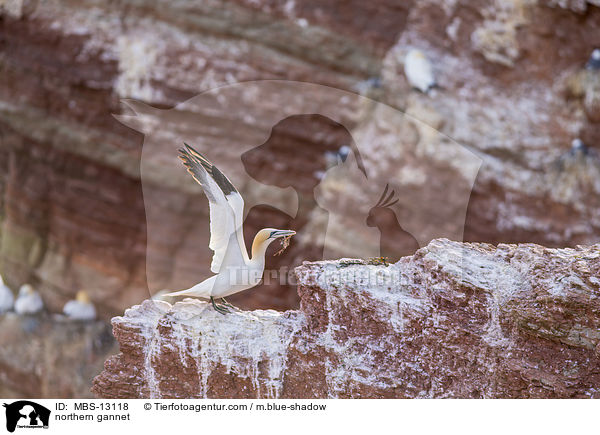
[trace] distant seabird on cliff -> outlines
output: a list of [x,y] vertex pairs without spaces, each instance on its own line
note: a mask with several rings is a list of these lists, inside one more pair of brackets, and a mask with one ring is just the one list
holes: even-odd
[[14,307],[16,313],[21,315],[28,314],[35,314],[39,312],[43,309],[43,302],[40,295],[34,290],[32,286],[28,284],[21,285],[21,287],[16,301]]
[[574,156],[581,154],[582,155],[587,155],[588,153],[588,149],[587,147],[581,139],[577,138],[572,141],[570,153]]
[[583,100],[584,108],[587,117],[591,122],[596,123],[600,122],[600,49],[594,49],[586,65],[583,83],[583,90],[584,96]]
[[10,311],[13,307],[14,303],[14,296],[10,288],[4,284],[2,277],[0,275],[0,314]]
[[[185,148],[180,150],[179,157],[195,180],[202,186],[209,201],[210,211],[210,230],[211,234],[209,246],[214,252],[210,271],[216,274],[188,289],[167,294],[166,296],[191,296],[209,299],[215,310],[222,314],[228,313],[230,304],[222,298],[256,286],[262,278],[265,264],[265,253],[268,246],[277,238],[284,238],[284,248],[295,231],[266,228],[257,232],[252,245],[252,258],[249,258],[243,236],[243,219],[244,201],[238,191],[224,174],[202,155],[185,143]],[[216,304],[215,298],[222,299],[223,305]]]
[[437,85],[434,75],[432,66],[428,59],[425,57],[424,53],[417,49],[411,49],[405,57],[404,68],[405,74],[408,81],[411,86],[427,94],[429,90]]
[[599,71],[600,69],[600,49],[596,48],[597,49],[594,49],[586,65],[586,69]]
[[68,301],[65,305],[63,309],[64,314],[68,317],[75,320],[88,320],[90,321],[96,319],[96,312],[95,308],[88,295],[83,289],[76,294],[76,299]]
[[381,78],[374,76],[360,82],[355,86],[355,90],[362,96],[375,100],[380,100],[383,95],[383,91],[382,82]]
[[325,151],[325,164],[328,169],[337,165],[345,161],[348,156],[352,150],[350,146],[346,145],[342,145],[337,151]]
[[338,153],[343,163],[346,159],[352,150],[349,145],[344,145],[339,148]]
[[570,168],[581,168],[589,164],[597,164],[600,160],[600,156],[597,151],[588,147],[580,138],[577,138],[572,140],[570,149],[562,154],[553,162],[553,166],[556,170],[563,171],[567,170]]

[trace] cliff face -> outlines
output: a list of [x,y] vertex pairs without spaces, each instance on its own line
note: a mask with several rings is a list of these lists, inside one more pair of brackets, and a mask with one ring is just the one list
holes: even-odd
[[[85,284],[103,316],[113,315],[148,297],[148,290],[184,288],[206,275],[210,259],[205,201],[197,191],[184,186],[182,168],[172,164],[174,149],[186,137],[230,174],[249,174],[239,182],[244,186],[251,179],[283,188],[292,186],[300,195],[298,216],[294,219],[267,204],[251,209],[245,227],[249,237],[265,224],[292,228],[305,235],[288,255],[270,261],[269,267],[291,266],[302,260],[324,258],[324,219],[321,206],[311,195],[316,184],[313,174],[326,169],[325,153],[360,138],[366,167],[392,184],[402,199],[396,215],[422,247],[435,237],[463,238],[483,242],[532,242],[554,247],[596,243],[600,239],[599,162],[593,157],[571,158],[568,152],[572,138],[579,136],[593,149],[600,139],[596,113],[587,106],[579,74],[592,49],[600,45],[600,9],[597,1],[470,1],[369,2],[259,1],[157,2],[152,6],[132,0],[110,2],[14,0],[0,3],[0,67],[4,76],[0,84],[0,272],[14,289],[27,280],[39,287],[48,306],[55,312]],[[280,79],[314,83],[349,92],[359,92],[389,107],[340,103],[339,94],[315,92],[280,94],[280,100],[255,99],[240,117],[236,109],[251,92],[227,99],[215,93],[210,105],[180,105],[200,93],[220,86],[260,79]],[[408,47],[420,47],[434,62],[442,88],[430,97],[413,92],[404,77],[402,61]],[[287,308],[298,303],[294,289],[273,284],[236,300],[243,306]],[[119,100],[132,98],[188,118],[184,130],[165,125],[165,111],[147,110],[143,124],[119,118],[145,134],[146,138],[113,118],[111,114],[133,115]],[[326,119],[308,116],[279,125],[272,144],[245,155],[268,139],[262,134],[282,119],[271,119],[271,113],[305,106],[300,99],[334,109]],[[438,150],[448,136],[481,158],[480,170]],[[319,190],[322,199],[335,198],[360,190],[357,183],[338,183],[334,177],[322,180]],[[446,210],[464,219],[459,236],[439,218],[439,201],[460,204],[457,210]],[[143,144],[161,144],[143,182],[140,168]],[[352,255],[342,235],[328,231],[332,257]],[[391,107],[424,122],[396,122],[386,115]],[[335,210],[339,217],[358,209],[351,201]],[[366,85],[368,78],[379,78],[381,87]],[[148,210],[148,198],[156,198],[154,209]],[[396,241],[386,248],[397,256]],[[427,157],[426,165],[414,160],[415,156]],[[445,198],[448,187],[459,189]],[[147,283],[146,264],[153,275]],[[418,214],[410,208],[421,203]],[[146,216],[153,227],[147,231]]]
[[2,331],[0,335],[0,397],[9,398],[92,398],[90,391],[92,377],[99,372],[105,359],[116,351],[115,342],[110,332],[110,325],[104,321],[88,322],[71,321],[63,316],[40,315],[30,316],[19,316],[14,313],[0,315],[0,327]]
[[147,301],[126,311],[124,316],[113,319],[114,332],[122,352],[106,361],[105,370],[94,380],[93,393],[106,398],[161,397],[166,398],[204,397],[223,398],[326,398],[452,397],[469,398],[533,398],[600,397],[600,349],[600,245],[570,249],[550,249],[535,245],[492,245],[459,243],[440,239],[397,263],[388,266],[347,259],[302,264],[296,269],[301,306],[299,311],[238,311],[222,317],[207,304],[193,299],[175,304]]

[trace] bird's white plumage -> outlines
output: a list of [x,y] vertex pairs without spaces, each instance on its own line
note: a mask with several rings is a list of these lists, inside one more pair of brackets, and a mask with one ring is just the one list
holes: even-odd
[[585,149],[585,145],[581,139],[577,138],[572,140],[571,145],[573,150],[577,151]]
[[79,320],[94,320],[96,317],[96,311],[94,305],[90,303],[83,303],[79,301],[75,300],[69,300],[65,305],[63,309],[64,314],[68,317],[72,319]]
[[169,290],[164,289],[159,291],[151,296],[151,300],[156,301],[162,301],[171,303],[173,298],[167,295],[172,292]]
[[267,246],[276,238],[295,234],[295,232],[271,229],[263,229],[257,234],[253,248],[253,256],[250,260],[244,241],[242,225],[243,221],[244,201],[240,194],[231,183],[213,164],[192,148],[187,145],[180,152],[180,157],[196,181],[201,184],[209,201],[210,213],[210,230],[211,234],[209,246],[214,252],[210,270],[216,274],[188,289],[163,295],[168,297],[185,295],[208,298],[221,298],[255,286],[260,282],[264,268],[264,256]]
[[209,245],[210,249],[214,251],[211,267],[212,273],[219,273],[221,267],[229,246],[231,235],[236,233],[236,220],[235,213],[230,203],[215,182],[207,175],[207,182],[203,185],[205,192],[209,190],[215,200],[211,202],[209,196],[210,216],[210,231],[211,235]]
[[14,296],[10,288],[4,284],[2,277],[0,275],[0,314],[4,313],[11,310],[14,304]]
[[415,88],[419,89],[422,93],[427,93],[430,89],[436,85],[436,81],[431,63],[429,61],[421,51],[416,49],[411,49],[407,54],[405,58],[404,67],[405,74],[410,85]]
[[230,192],[226,196],[217,183],[200,163],[194,161],[194,155],[190,153],[188,156],[189,161],[196,163],[193,173],[195,179],[201,184],[206,195],[209,201],[210,217],[210,234],[209,248],[214,251],[210,269],[214,273],[219,273],[229,245],[232,234],[238,245],[237,251],[247,258],[247,253],[241,232],[242,224],[244,203],[240,194],[236,191]]
[[63,308],[63,313],[68,317],[75,320],[81,320],[90,321],[96,319],[96,310],[86,291],[82,290],[76,294],[76,299],[68,301]]
[[16,302],[15,302],[14,308],[16,313],[21,315],[26,314],[34,314],[40,312],[43,308],[43,302],[41,297],[29,284],[25,284],[21,286]]

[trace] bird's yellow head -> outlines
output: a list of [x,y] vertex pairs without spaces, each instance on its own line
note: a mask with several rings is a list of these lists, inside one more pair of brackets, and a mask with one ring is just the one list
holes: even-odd
[[272,228],[266,228],[259,231],[256,235],[253,242],[252,249],[253,257],[262,249],[266,249],[271,242],[279,238],[286,237],[290,237],[296,234],[296,232],[291,230],[280,230]]
[[413,61],[418,60],[425,59],[425,55],[424,54],[421,50],[417,49],[411,49],[407,54],[407,58],[405,58],[409,61]]
[[34,294],[34,290],[32,286],[29,284],[24,284],[20,287],[19,291],[19,295],[24,296],[28,296]]
[[89,304],[91,302],[90,298],[88,294],[85,290],[81,290],[77,292],[76,296],[76,300],[81,303],[85,304]]

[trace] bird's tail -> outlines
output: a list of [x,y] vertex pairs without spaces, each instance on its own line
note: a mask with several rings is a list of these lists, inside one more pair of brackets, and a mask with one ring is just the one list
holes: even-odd
[[190,296],[204,298],[209,299],[211,296],[215,280],[217,276],[217,274],[196,285],[188,289],[164,294],[163,296],[173,297],[176,296]]
[[189,289],[178,291],[162,294],[161,297],[174,297],[179,296],[190,295],[192,292],[192,288]]

